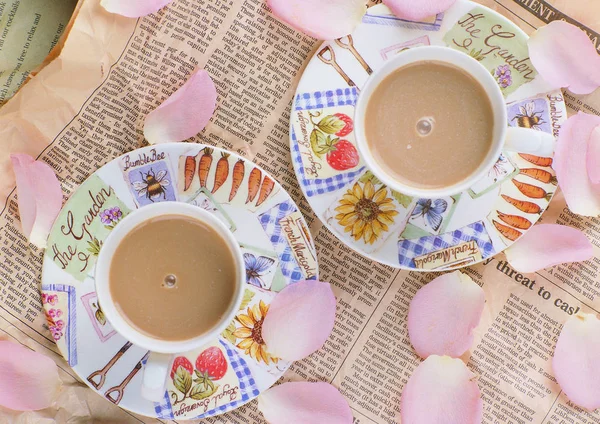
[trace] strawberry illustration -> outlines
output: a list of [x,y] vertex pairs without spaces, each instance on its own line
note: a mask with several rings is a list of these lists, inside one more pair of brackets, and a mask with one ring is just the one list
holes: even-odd
[[348,141],[336,139],[332,141],[327,153],[326,156],[327,163],[334,169],[340,171],[351,169],[358,165],[360,160],[358,152],[354,145]]
[[186,358],[182,356],[178,356],[180,357],[176,357],[173,363],[172,368],[170,374],[171,379],[173,379],[176,372],[179,367],[183,367],[190,375],[191,376],[192,375],[194,370],[192,365],[190,361]]
[[336,132],[335,135],[339,137],[344,137],[351,133],[353,131],[354,127],[353,120],[348,115],[341,113],[337,113],[333,115],[335,116],[341,120],[345,124],[343,128]]
[[207,374],[212,380],[219,380],[224,376],[227,370],[227,362],[225,357],[220,349],[213,346],[203,351],[198,357],[195,364],[197,371],[203,374]]

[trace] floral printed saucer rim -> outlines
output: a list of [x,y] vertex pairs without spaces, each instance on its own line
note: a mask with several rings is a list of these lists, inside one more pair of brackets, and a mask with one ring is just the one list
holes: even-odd
[[396,268],[420,271],[445,271],[475,264],[503,251],[525,233],[545,211],[556,190],[556,179],[551,159],[504,152],[487,176],[459,195],[438,199],[418,199],[392,191],[384,185],[366,168],[359,155],[354,137],[354,107],[360,90],[371,73],[393,56],[411,48],[432,45],[445,46],[467,53],[483,64],[496,79],[506,99],[510,126],[519,126],[557,134],[567,115],[562,92],[544,93],[544,84],[529,59],[526,34],[515,24],[491,9],[467,0],[458,0],[448,11],[417,23],[397,18],[383,5],[371,6],[354,34],[321,45],[305,69],[294,97],[290,121],[290,142],[293,166],[301,188],[316,215],[337,238],[350,248],[371,259]]
[[[219,415],[247,403],[269,387],[288,369],[290,363],[274,357],[267,351],[258,331],[276,293],[288,285],[304,279],[318,279],[318,269],[314,243],[302,214],[287,192],[265,171],[246,159],[212,146],[189,143],[169,143],[135,150],[116,158],[96,171],[73,193],[56,220],[49,238],[42,271],[42,300],[49,329],[65,359],[84,382],[100,395],[129,411],[154,418],[185,420]],[[94,270],[96,258],[106,237],[130,211],[160,201],[176,201],[190,203],[214,213],[233,233],[243,250],[247,274],[244,299],[235,319],[218,338],[200,349],[180,354],[174,363],[163,401],[155,403],[143,399],[140,394],[142,371],[148,352],[132,344],[119,335],[105,318],[94,291]]]

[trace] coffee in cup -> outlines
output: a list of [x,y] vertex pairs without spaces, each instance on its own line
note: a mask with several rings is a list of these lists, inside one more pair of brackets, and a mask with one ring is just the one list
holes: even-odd
[[109,287],[113,301],[118,311],[130,325],[140,332],[157,339],[174,341],[192,339],[205,333],[215,326],[226,313],[234,299],[238,277],[234,254],[225,239],[216,229],[202,221],[185,215],[168,214],[156,217],[143,222],[131,230],[121,241],[116,249],[110,265],[109,278]]
[[416,187],[431,188],[440,188],[463,180],[476,171],[492,148],[494,119],[491,103],[480,83],[474,78],[457,67],[442,62],[424,61],[400,68],[389,75],[376,87],[367,105],[364,119],[366,140],[374,158],[388,174],[399,180]]

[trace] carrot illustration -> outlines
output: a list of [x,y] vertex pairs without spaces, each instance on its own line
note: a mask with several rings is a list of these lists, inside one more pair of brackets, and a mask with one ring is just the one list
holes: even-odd
[[519,156],[525,160],[538,166],[547,167],[551,166],[553,162],[553,159],[551,158],[535,156],[536,155],[524,154],[520,153]]
[[248,183],[248,196],[246,202],[246,204],[253,201],[259,191],[262,174],[258,168],[254,168],[251,172],[249,176]]
[[260,206],[268,197],[270,195],[274,188],[275,184],[273,180],[267,176],[265,176],[260,189],[260,193],[257,202],[256,207]]
[[215,174],[215,178],[214,185],[212,192],[210,192],[214,194],[225,182],[228,176],[229,172],[229,166],[228,157],[231,155],[227,153],[222,153],[221,157],[217,163]]
[[497,211],[498,216],[500,220],[514,228],[526,230],[530,228],[532,224],[530,221],[523,217],[516,215],[505,214],[499,211]]
[[229,199],[230,203],[236,195],[238,190],[242,183],[244,177],[245,171],[244,161],[240,158],[235,164],[233,170],[233,181]]
[[198,170],[198,174],[201,187],[206,187],[206,184],[213,159],[212,155],[213,149],[208,147],[203,149],[203,154],[200,160]]
[[501,194],[502,198],[509,203],[514,206],[521,211],[526,213],[533,214],[541,214],[542,210],[540,206],[535,203],[527,201],[518,200],[508,196]]
[[527,168],[522,170],[521,168],[520,173],[534,179],[544,183],[551,183],[555,185],[557,184],[557,180],[555,176],[553,176],[550,172],[536,168]]
[[192,183],[196,168],[196,156],[187,156],[185,161],[184,172],[185,182],[184,191],[188,190]]
[[549,201],[553,194],[554,193],[547,193],[546,191],[539,187],[518,181],[514,179],[512,181],[522,194],[528,197],[532,198],[539,199],[543,198]]
[[496,228],[501,235],[508,239],[512,241],[516,241],[522,234],[521,232],[505,225],[501,224],[494,220],[492,220],[493,223]]

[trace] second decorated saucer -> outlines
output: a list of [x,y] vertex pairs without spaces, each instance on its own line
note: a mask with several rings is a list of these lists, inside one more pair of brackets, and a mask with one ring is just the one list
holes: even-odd
[[[423,46],[444,46],[469,54],[481,63],[496,79],[506,99],[509,126],[530,128],[557,135],[561,125],[567,118],[565,102],[561,92],[543,93],[543,85],[529,58],[527,35],[513,23],[492,10],[467,0],[459,0],[448,11],[418,23],[397,18],[383,4],[371,7],[353,34],[322,45],[308,64],[299,84],[292,107],[290,127],[291,156],[299,183],[314,212],[333,233],[350,248],[376,261],[398,268],[424,271],[456,269],[477,263],[502,251],[521,237],[539,218],[546,209],[557,188],[552,157],[540,157],[503,151],[490,172],[468,190],[453,196],[435,199],[415,198],[392,190],[380,182],[364,164],[357,151],[354,129],[354,110],[361,88],[371,74],[390,59],[408,49]],[[356,159],[341,162],[340,157]]]

